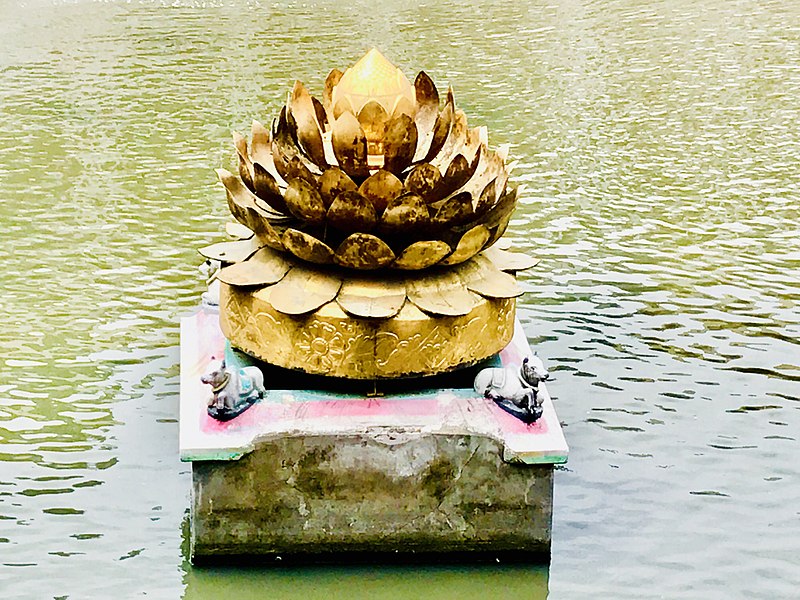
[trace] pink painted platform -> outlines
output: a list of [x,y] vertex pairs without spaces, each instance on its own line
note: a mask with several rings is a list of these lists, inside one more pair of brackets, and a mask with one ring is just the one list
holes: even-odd
[[[567,461],[568,448],[551,399],[544,384],[540,384],[540,393],[544,398],[544,416],[532,425],[526,425],[470,389],[433,389],[411,393],[373,397],[309,390],[290,390],[270,389],[270,382],[266,381],[268,396],[231,421],[218,422],[207,415],[205,407],[212,391],[199,380],[214,355],[218,359],[225,352],[226,341],[220,330],[218,313],[207,308],[181,320],[180,443],[180,456],[183,461],[236,460],[254,450],[258,442],[298,436],[347,436],[367,432],[372,435],[411,435],[415,434],[468,435],[490,438],[503,446],[503,460],[513,463],[534,464],[559,464]],[[519,365],[531,351],[521,326],[518,322],[512,342],[498,355],[503,365]]]

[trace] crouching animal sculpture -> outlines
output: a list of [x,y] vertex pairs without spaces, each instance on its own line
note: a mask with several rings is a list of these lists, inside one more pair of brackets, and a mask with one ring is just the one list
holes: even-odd
[[201,377],[202,383],[212,386],[213,395],[208,404],[208,414],[215,419],[222,421],[231,420],[243,412],[258,400],[264,397],[266,393],[262,371],[256,367],[244,367],[237,370],[228,370],[224,361],[212,360],[207,373]]
[[525,358],[521,367],[489,368],[481,370],[477,375],[474,382],[474,388],[476,392],[494,401],[499,407],[528,424],[533,423],[543,415],[542,401],[538,397],[538,388],[539,382],[548,380],[549,374],[539,357],[535,356],[531,358]]

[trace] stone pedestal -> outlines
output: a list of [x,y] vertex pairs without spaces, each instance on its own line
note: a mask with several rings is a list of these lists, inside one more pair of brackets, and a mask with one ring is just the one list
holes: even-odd
[[[348,557],[375,558],[415,554],[496,553],[530,559],[549,555],[552,510],[553,464],[566,462],[567,448],[550,398],[542,385],[545,415],[533,425],[527,426],[468,388],[437,388],[370,397],[311,390],[270,390],[268,397],[228,423],[218,423],[204,413],[210,388],[199,383],[200,374],[212,354],[219,357],[225,343],[213,314],[199,313],[182,322],[181,425],[181,459],[192,462],[191,544],[193,561],[206,561],[243,556],[287,559],[300,556],[313,561],[347,561]],[[519,364],[530,351],[519,326],[513,342],[497,358],[504,364]]]

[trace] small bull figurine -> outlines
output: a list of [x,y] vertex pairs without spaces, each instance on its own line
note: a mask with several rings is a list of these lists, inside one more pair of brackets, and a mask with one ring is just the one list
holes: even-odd
[[474,388],[476,392],[494,401],[499,407],[528,424],[532,423],[539,419],[543,413],[542,403],[538,396],[538,386],[539,382],[548,380],[549,374],[539,357],[535,356],[531,359],[525,358],[521,367],[517,369],[512,367],[483,369],[477,375],[474,382]]
[[226,421],[233,419],[257,401],[265,396],[266,392],[264,385],[263,375],[260,369],[256,367],[245,367],[232,371],[228,370],[224,360],[220,361],[212,360],[207,373],[201,377],[202,383],[212,386],[213,395],[208,404],[208,414],[217,420]]

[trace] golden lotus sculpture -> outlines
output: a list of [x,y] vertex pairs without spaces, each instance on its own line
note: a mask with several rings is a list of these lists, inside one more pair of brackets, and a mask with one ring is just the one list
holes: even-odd
[[466,115],[457,108],[450,88],[443,101],[430,76],[420,71],[413,84],[374,48],[344,73],[335,69],[326,78],[321,101],[314,97],[297,81],[270,130],[254,120],[250,141],[234,133],[239,175],[220,169],[218,175],[227,192],[229,209],[239,224],[233,233],[241,239],[204,248],[203,255],[221,261],[221,325],[232,344],[273,364],[320,374],[370,379],[436,373],[484,359],[507,345],[513,332],[515,298],[522,293],[511,273],[534,264],[526,256],[489,248],[504,234],[516,204],[516,191],[507,187],[509,175],[505,153],[489,150],[485,128],[468,128]]
[[455,106],[452,90],[448,92],[442,108],[436,86],[424,72],[420,72],[413,85],[375,49],[345,73],[333,69],[327,78],[321,102],[315,98],[297,81],[271,131],[254,121],[250,142],[234,133],[239,162],[238,177],[223,169],[217,172],[227,190],[230,208],[235,218],[255,232],[265,245],[314,264],[332,264],[359,270],[372,270],[386,267],[409,270],[462,263],[495,242],[503,234],[516,204],[516,192],[507,190],[508,173],[503,154],[488,150],[485,128],[468,128],[466,115]]

